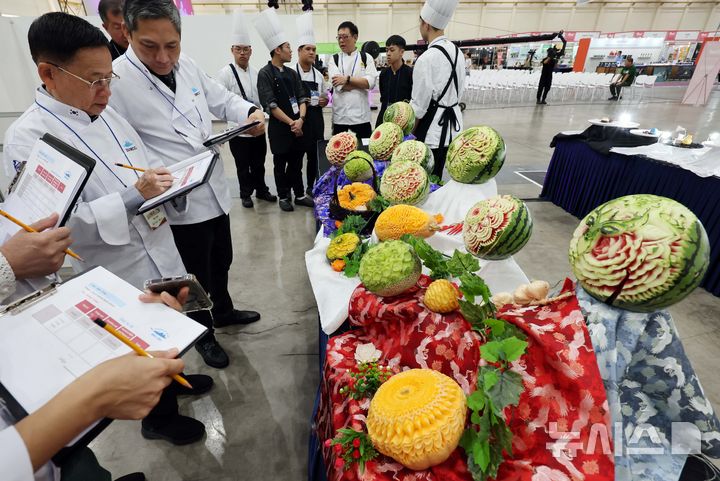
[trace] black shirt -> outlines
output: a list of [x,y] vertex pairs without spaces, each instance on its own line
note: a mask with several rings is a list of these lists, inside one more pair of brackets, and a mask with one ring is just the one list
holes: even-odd
[[381,108],[377,120],[377,126],[383,121],[384,112],[390,104],[400,101],[404,101],[408,102],[411,100],[412,88],[413,83],[412,78],[413,69],[404,63],[397,72],[393,72],[390,66],[384,68],[379,75],[379,85],[381,97]]
[[123,47],[116,43],[111,39],[108,44],[108,47],[110,51],[112,58],[112,60],[115,60],[126,52],[127,48]]
[[176,84],[175,75],[173,70],[168,74],[162,75],[154,72],[148,68],[149,71],[162,82],[175,94],[176,88]]

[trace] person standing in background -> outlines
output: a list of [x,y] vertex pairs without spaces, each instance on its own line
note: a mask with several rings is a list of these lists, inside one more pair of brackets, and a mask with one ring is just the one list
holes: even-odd
[[123,32],[122,26],[123,22],[122,10],[123,8],[123,0],[100,0],[98,7],[98,13],[102,21],[102,25],[111,38],[108,46],[111,52],[112,60],[114,60],[125,53],[128,47],[129,43]]
[[259,71],[257,84],[261,104],[271,116],[268,128],[270,146],[273,156],[275,182],[278,190],[279,204],[282,211],[289,212],[294,210],[292,203],[292,193],[295,193],[295,205],[314,207],[312,199],[306,196],[303,185],[302,174],[302,165],[303,151],[302,140],[304,123],[306,118],[306,105],[309,99],[298,73],[285,65],[292,60],[292,51],[275,9],[269,8],[259,14],[255,21],[255,28],[262,38],[271,56],[271,61]]
[[[251,197],[254,192],[257,199],[275,203],[278,198],[271,194],[265,180],[265,160],[267,152],[266,135],[252,137],[244,134],[229,140],[229,147],[234,158],[237,171],[242,205],[246,208],[250,208],[254,205]],[[233,17],[233,29],[231,51],[235,61],[223,67],[218,74],[217,79],[225,88],[260,108],[260,104],[257,86],[258,72],[248,64],[252,54],[252,48],[250,40],[249,26],[245,15],[239,10],[235,10]]]
[[622,52],[623,51],[619,50],[616,55],[614,60],[617,66],[619,66],[622,64],[623,58]]
[[446,37],[444,31],[450,21],[459,0],[426,0],[420,15],[420,34],[429,46],[426,52],[417,59],[413,71],[412,106],[416,115],[415,135],[419,141],[423,141],[432,149],[435,161],[433,175],[442,178],[448,146],[452,140],[463,128],[463,121],[459,101],[464,91],[465,81],[465,63],[459,48]]
[[406,46],[406,42],[404,38],[398,35],[391,35],[386,42],[386,54],[388,66],[383,69],[379,76],[379,86],[381,97],[381,106],[376,123],[376,127],[381,124],[387,107],[393,103],[401,101],[410,102],[412,95],[412,81],[413,69],[404,63],[403,58]]
[[354,23],[347,21],[339,25],[337,35],[338,44],[341,50],[339,54],[333,55],[329,67],[329,74],[333,87],[333,135],[341,132],[350,131],[354,132],[360,139],[369,138],[372,132],[371,121],[371,114],[368,93],[375,86],[377,78],[377,70],[373,59],[365,53],[357,50],[358,28]]
[[558,61],[565,53],[565,44],[563,43],[562,50],[559,51],[554,45],[548,48],[546,56],[542,61],[542,66],[536,99],[536,103],[542,105],[547,105],[546,98],[551,88],[553,73]]
[[303,125],[303,135],[301,139],[304,152],[307,156],[306,173],[307,186],[306,194],[311,197],[314,184],[318,176],[318,169],[317,142],[324,139],[324,133],[325,127],[322,109],[328,104],[328,99],[323,76],[318,69],[313,66],[316,61],[316,43],[314,35],[313,19],[311,11],[296,18],[296,25],[298,33],[298,62],[295,69],[308,93],[310,98],[305,121]]

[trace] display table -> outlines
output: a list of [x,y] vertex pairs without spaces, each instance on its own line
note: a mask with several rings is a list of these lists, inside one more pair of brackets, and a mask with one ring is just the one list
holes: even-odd
[[608,155],[602,155],[580,140],[556,138],[554,152],[546,176],[541,195],[580,219],[596,207],[609,200],[626,195],[643,193],[659,195],[673,199],[688,207],[702,222],[707,232],[711,247],[710,261],[707,274],[701,286],[716,296],[720,296],[720,179],[716,177],[701,177],[689,170],[641,156],[630,156],[612,152]]

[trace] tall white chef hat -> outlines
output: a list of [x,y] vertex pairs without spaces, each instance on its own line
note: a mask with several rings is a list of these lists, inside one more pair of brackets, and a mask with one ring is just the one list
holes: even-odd
[[288,42],[288,38],[282,27],[279,16],[277,14],[275,8],[268,8],[259,14],[254,21],[255,28],[263,40],[268,50],[272,52],[276,48],[286,42]]
[[240,9],[236,9],[233,13],[232,36],[231,40],[233,45],[246,46],[251,46],[249,25],[246,17]]
[[426,0],[422,8],[420,15],[425,22],[438,29],[444,30],[449,23],[458,4],[459,0]]
[[309,45],[316,45],[314,32],[312,12],[310,10],[296,18],[296,26],[298,34],[298,46]]

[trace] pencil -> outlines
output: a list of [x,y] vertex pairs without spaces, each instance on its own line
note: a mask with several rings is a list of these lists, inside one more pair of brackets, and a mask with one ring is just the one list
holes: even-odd
[[147,170],[145,169],[136,167],[120,163],[115,163],[116,166],[128,169],[133,170],[140,172],[144,172]]
[[[105,321],[98,319],[93,319],[93,322],[108,332],[130,348],[139,355],[146,357],[153,358],[153,356],[140,347],[114,328],[106,323]],[[179,383],[187,388],[192,389],[192,385],[184,378],[176,373],[172,378]]]
[[[1,215],[17,225],[23,229],[27,232],[35,233],[37,231],[28,225],[24,223],[5,211],[0,209],[0,215]],[[72,250],[68,248],[68,249],[64,250],[65,253],[78,260],[84,262],[84,259],[82,258]]]

